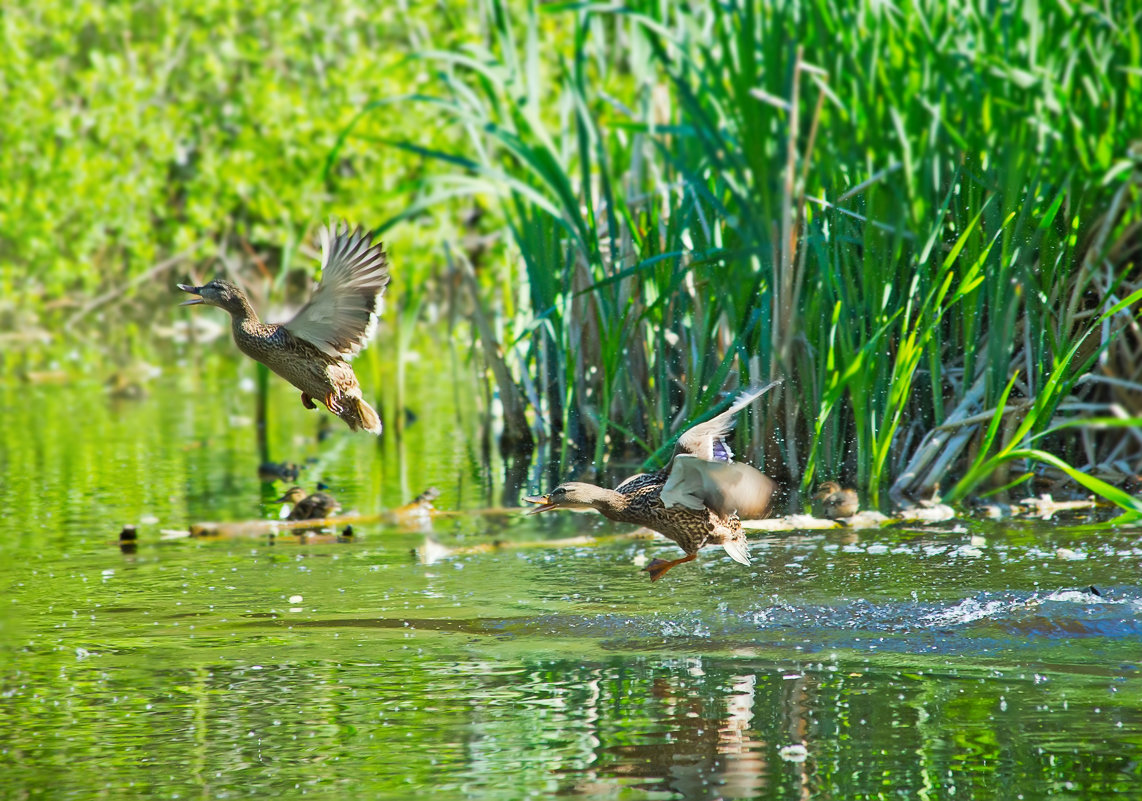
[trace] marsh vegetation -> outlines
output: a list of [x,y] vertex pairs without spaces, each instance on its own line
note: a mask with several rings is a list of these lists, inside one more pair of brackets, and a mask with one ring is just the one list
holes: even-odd
[[[261,794],[375,798],[723,798],[855,797],[1092,798],[1138,794],[1142,704],[1138,681],[1142,348],[1142,8],[1136,0],[1107,4],[643,2],[620,5],[452,0],[431,4],[81,2],[15,0],[3,9],[0,229],[0,570],[0,797],[51,794],[171,797]],[[526,518],[515,509],[521,493],[585,474],[599,481],[662,462],[678,432],[726,407],[730,390],[775,378],[785,381],[735,432],[734,451],[782,482],[796,511],[822,481],[857,487],[867,508],[941,495],[958,505],[954,522],[752,536],[752,568],[712,554],[652,585],[636,568],[677,549],[581,516]],[[217,275],[239,283],[268,320],[285,319],[313,284],[315,231],[332,216],[379,228],[391,254],[393,279],[379,334],[353,368],[386,426],[381,439],[351,433],[236,351],[224,320],[179,310],[178,281],[198,286]],[[290,483],[326,488],[354,519],[354,537],[266,534]],[[967,499],[1093,494],[1120,507],[1079,511],[1054,521],[980,520]],[[432,485],[437,513],[409,521],[391,512]],[[188,538],[195,523],[250,521],[224,536]],[[258,472],[270,459],[296,463],[288,479]],[[132,525],[138,538],[122,549],[114,535]]]
[[438,324],[475,343],[502,411],[505,450],[549,442],[565,473],[618,460],[659,460],[672,437],[733,385],[778,376],[788,383],[743,443],[762,465],[796,489],[833,477],[859,486],[874,504],[941,491],[950,498],[1031,481],[1033,493],[1083,486],[1137,513],[1139,504],[1117,488],[1141,470],[1140,250],[1139,119],[1138,9],[1014,5],[961,13],[945,2],[896,9],[825,4],[629,4],[620,8],[481,2],[442,6],[442,16],[333,4],[299,15],[214,2],[196,10],[108,7],[81,23],[48,6],[11,15],[15,46],[5,69],[23,100],[6,119],[7,226],[4,249],[8,328],[56,331],[62,319],[80,333],[105,320],[142,319],[176,274],[230,273],[262,294],[280,297],[306,260],[307,238],[326,211],[380,225],[400,266],[387,337],[399,348],[410,348],[415,327]]

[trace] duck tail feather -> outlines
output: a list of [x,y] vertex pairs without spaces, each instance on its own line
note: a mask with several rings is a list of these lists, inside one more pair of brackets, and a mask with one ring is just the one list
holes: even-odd
[[727,554],[735,561],[745,565],[751,564],[747,540],[743,539],[728,540],[723,543],[723,547]]
[[340,416],[349,426],[352,431],[363,430],[379,436],[382,431],[382,424],[378,414],[367,402],[360,398],[347,398]]

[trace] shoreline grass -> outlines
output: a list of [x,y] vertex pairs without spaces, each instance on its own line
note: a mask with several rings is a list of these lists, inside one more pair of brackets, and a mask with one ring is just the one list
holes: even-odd
[[[659,463],[675,434],[738,385],[782,376],[786,383],[737,441],[737,450],[797,491],[829,478],[856,484],[872,505],[944,492],[956,497],[1005,486],[1043,492],[1072,472],[1114,485],[1142,472],[1142,333],[1138,321],[1142,266],[1142,106],[1142,3],[1126,0],[1112,10],[1019,1],[985,9],[932,0],[899,8],[875,4],[634,1],[621,6],[472,0],[446,3],[439,20],[410,9],[374,11],[349,3],[342,14],[284,19],[209,2],[194,19],[222,21],[217,52],[190,31],[181,45],[185,8],[145,17],[117,7],[79,32],[68,19],[42,36],[34,21],[62,14],[62,6],[18,6],[10,13],[11,55],[0,76],[25,94],[0,127],[14,191],[0,201],[7,239],[0,241],[0,324],[16,347],[0,364],[33,371],[19,347],[70,319],[76,333],[107,326],[111,348],[134,353],[147,338],[137,324],[175,270],[237,272],[260,294],[289,295],[311,277],[305,230],[331,213],[384,223],[404,283],[394,286],[396,348],[409,347],[422,320],[445,321],[486,369],[487,415],[502,406],[502,450],[542,446],[562,475],[634,460]],[[405,396],[398,364],[393,403]]]
[[[446,168],[423,182],[418,210],[460,193],[497,203],[514,246],[495,277],[482,283],[485,302],[504,310],[496,378],[501,394],[511,382],[529,399],[534,419],[507,423],[559,440],[563,469],[602,468],[608,454],[657,453],[727,386],[781,376],[788,382],[746,444],[755,461],[804,491],[821,477],[858,483],[872,503],[927,495],[940,485],[959,498],[986,473],[1002,480],[1010,459],[984,456],[1002,432],[1006,456],[1019,452],[1022,467],[1046,463],[1028,443],[1041,435],[1060,454],[1072,450],[1078,406],[1109,408],[1106,388],[1077,380],[1106,366],[1075,350],[1097,326],[1100,349],[1133,369],[1115,379],[1142,390],[1142,371],[1118,354],[1115,336],[1137,328],[1142,180],[1130,137],[1142,121],[1129,93],[1142,91],[1138,26],[1118,25],[1093,9],[1041,8],[1019,2],[988,16],[936,2],[895,10],[836,5],[631,3],[622,8],[534,5],[514,19],[503,4],[488,0],[488,46],[423,56],[438,72],[438,93],[409,101],[430,104],[469,138],[459,151],[427,154]],[[1142,451],[1098,439],[1097,426],[1084,433],[1086,471],[1126,475],[1142,468]],[[996,409],[992,426],[973,421],[933,450],[931,434],[947,423],[983,416]],[[553,58],[539,48],[554,25],[573,43]],[[1142,407],[1116,399],[1115,413],[1130,420],[1142,416]],[[1138,20],[1140,10],[1128,3],[1122,18]]]

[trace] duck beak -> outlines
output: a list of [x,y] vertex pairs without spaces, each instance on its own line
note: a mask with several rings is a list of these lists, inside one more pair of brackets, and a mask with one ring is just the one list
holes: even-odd
[[[182,284],[178,284],[177,286],[180,290],[197,295],[200,295],[200,287]],[[203,304],[204,302],[203,298],[199,297],[195,297],[178,305],[185,306]]]
[[523,500],[529,503],[537,504],[536,508],[529,510],[527,514],[533,515],[552,510],[558,507],[551,503],[549,495],[535,495],[533,496],[524,496]]

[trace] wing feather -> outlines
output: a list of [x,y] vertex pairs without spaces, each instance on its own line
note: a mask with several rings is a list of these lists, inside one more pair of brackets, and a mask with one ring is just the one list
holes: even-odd
[[773,387],[781,383],[780,378],[763,386],[754,385],[743,391],[729,408],[707,421],[698,424],[685,431],[679,438],[673,455],[687,454],[709,461],[731,461],[733,454],[725,442],[725,438],[733,427],[735,422],[734,416],[739,412]]
[[680,454],[676,458],[660,495],[663,505],[669,507],[677,505],[696,510],[706,508],[722,516],[737,514],[744,519],[764,518],[769,514],[772,498],[777,486],[774,481],[750,465],[731,462],[708,461],[688,454]]
[[353,357],[365,346],[375,330],[380,301],[390,279],[387,256],[381,243],[372,244],[372,235],[359,226],[352,231],[346,223],[330,224],[321,229],[320,236],[322,251],[322,279],[308,302],[284,327],[297,337],[311,343],[330,356],[348,359]]

